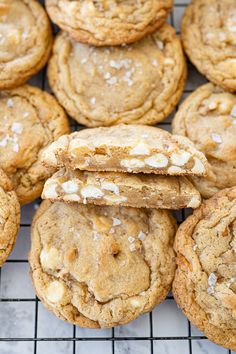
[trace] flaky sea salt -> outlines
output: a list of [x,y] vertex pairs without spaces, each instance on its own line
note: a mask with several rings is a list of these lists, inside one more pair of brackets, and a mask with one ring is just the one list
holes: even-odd
[[220,135],[215,133],[214,132],[211,136],[213,141],[219,144],[223,143],[222,142],[222,139]]

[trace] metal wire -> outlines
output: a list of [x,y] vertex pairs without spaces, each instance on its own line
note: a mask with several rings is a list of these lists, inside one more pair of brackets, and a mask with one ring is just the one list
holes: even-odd
[[[16,338],[4,337],[0,338],[0,354],[2,354],[1,347],[1,342],[33,342],[34,345],[32,353],[37,354],[37,346],[39,342],[59,342],[72,342],[72,353],[76,354],[76,342],[95,342],[106,341],[111,342],[112,354],[116,354],[115,345],[116,342],[125,341],[149,341],[150,345],[150,352],[146,350],[146,354],[154,354],[154,341],[159,341],[163,340],[168,341],[187,341],[189,354],[192,354],[192,340],[203,340],[207,338],[200,335],[192,335],[190,322],[188,320],[188,334],[185,336],[168,336],[168,332],[165,336],[154,336],[153,331],[153,317],[151,312],[149,316],[150,331],[149,336],[143,336],[139,337],[133,336],[117,336],[116,337],[114,327],[111,332],[111,336],[103,337],[80,337],[76,336],[76,327],[73,325],[73,335],[68,337],[46,337],[38,337],[38,324],[39,318],[38,313],[40,300],[36,297],[32,298],[6,298],[0,297],[0,303],[10,302],[19,303],[23,302],[34,303],[35,307],[34,328],[34,335],[31,337],[14,337]],[[174,9],[170,16],[169,23],[175,27],[175,17],[176,11],[183,11],[189,1],[185,0],[184,2],[175,1]],[[43,89],[47,89],[46,70],[44,69],[39,75],[41,83],[39,86]],[[17,263],[22,264],[28,263],[27,259],[20,259],[14,260],[10,259],[5,263]],[[170,127],[171,123],[170,120],[159,123],[164,129]],[[178,215],[180,223],[184,220],[186,216],[184,210]],[[79,126],[72,120],[72,129],[75,130]],[[29,228],[30,224],[22,222],[21,227]],[[185,95],[190,93],[194,90],[187,88],[184,92]],[[173,300],[173,296],[169,295],[165,301]],[[1,286],[1,267],[0,269],[0,288]],[[232,353],[229,349],[228,354]],[[39,1],[43,4],[43,0]],[[54,31],[57,31],[56,26]],[[0,320],[1,318],[1,311],[0,313]],[[174,352],[170,354],[176,354]],[[177,33],[179,32],[177,28]],[[1,319],[0,321],[2,326]]]

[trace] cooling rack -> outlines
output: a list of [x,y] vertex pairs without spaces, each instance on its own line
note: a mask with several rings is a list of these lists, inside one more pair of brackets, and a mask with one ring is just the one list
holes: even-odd
[[[30,228],[32,217],[41,201],[37,200],[33,203],[22,208],[21,229],[14,251],[0,271],[0,354],[231,354],[232,352],[215,345],[207,340],[184,316],[175,303],[171,293],[165,301],[152,312],[144,315],[128,325],[107,330],[89,330],[80,328],[61,321],[43,307],[40,301],[35,295],[30,281],[27,257],[30,244]],[[183,97],[184,98],[206,81],[189,63],[189,75]],[[180,19],[189,0],[175,0],[174,8],[168,22],[179,32]],[[45,69],[29,81],[31,84],[50,91],[46,78],[46,73]],[[186,210],[174,213],[180,224],[187,216],[189,212]],[[170,130],[173,113],[169,118],[158,125],[165,129]],[[76,123],[71,121],[72,129],[78,129]]]

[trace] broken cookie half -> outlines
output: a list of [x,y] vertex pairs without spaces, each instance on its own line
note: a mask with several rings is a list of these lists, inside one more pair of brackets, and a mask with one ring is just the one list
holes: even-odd
[[160,175],[187,175],[206,176],[208,172],[209,166],[205,155],[196,149],[191,141],[184,137],[176,135],[172,135],[168,132],[159,128],[139,125],[120,125],[115,127],[86,129],[63,136],[45,150],[42,155],[42,162],[47,165],[56,167],[65,166],[72,170],[103,171],[109,172],[148,173],[152,173]]
[[186,207],[197,208],[201,202],[200,194],[190,181],[184,176],[177,177],[175,176],[160,176],[153,174],[134,174],[109,172],[71,171],[64,168],[57,172],[45,183],[42,198],[51,200],[52,201],[75,202],[86,204],[107,205],[119,205],[140,208],[175,209],[188,208]]

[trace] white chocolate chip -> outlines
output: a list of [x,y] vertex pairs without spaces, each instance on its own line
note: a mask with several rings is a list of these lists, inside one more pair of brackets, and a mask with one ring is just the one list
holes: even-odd
[[139,301],[136,299],[131,299],[130,301],[132,306],[138,308],[136,307],[140,307],[141,304],[140,301]]
[[58,258],[59,254],[58,250],[54,247],[52,247],[48,249],[45,248],[41,251],[40,258],[41,263],[43,267],[52,269],[56,269],[58,266]]
[[23,118],[28,118],[29,116],[29,112],[24,112],[23,114]]
[[122,196],[118,196],[113,195],[109,196],[104,196],[104,199],[108,202],[112,203],[117,204],[124,202],[128,201],[127,200],[127,197]]
[[91,144],[88,145],[86,141],[81,139],[82,140],[77,140],[75,139],[70,142],[70,150],[79,149],[84,149],[94,151],[95,149],[93,145]]
[[94,13],[95,9],[93,2],[84,2],[81,4],[81,8],[80,11],[82,16],[85,17],[90,16]]
[[200,205],[200,201],[198,197],[194,196],[193,196],[187,206],[189,208],[196,208]]
[[135,238],[131,236],[129,236],[128,239],[129,242],[131,243],[135,242]]
[[104,181],[101,183],[101,187],[103,190],[107,190],[113,192],[115,193],[113,194],[119,195],[119,188],[116,184],[111,182]]
[[56,192],[57,184],[48,185],[46,184],[43,192],[44,198],[53,199],[58,197],[58,193]]
[[145,163],[141,160],[134,158],[132,159],[124,159],[120,161],[120,165],[123,167],[124,167],[128,169],[137,168],[143,168],[145,165]]
[[236,26],[229,26],[228,29],[229,31],[235,33],[236,31]]
[[21,123],[15,122],[12,124],[11,131],[17,134],[21,134],[23,130],[23,127]]
[[177,175],[184,172],[185,171],[181,168],[177,166],[171,166],[169,167],[167,172],[172,175],[177,174]]
[[74,193],[78,191],[78,187],[76,183],[72,181],[67,181],[63,183],[62,184],[61,186],[64,192],[70,194]]
[[65,286],[61,283],[59,281],[55,280],[56,281],[51,282],[48,286],[46,290],[46,296],[49,301],[53,303],[60,303],[63,299],[65,292]]
[[164,49],[164,45],[162,41],[158,39],[156,39],[155,42],[157,46],[160,50],[163,50]]
[[149,166],[156,168],[162,168],[167,166],[168,164],[168,159],[165,155],[161,153],[158,153],[150,157],[145,159],[145,163]]
[[192,248],[194,252],[197,250],[198,246],[195,244]]
[[135,147],[130,150],[129,154],[132,155],[148,155],[150,154],[150,150],[146,143],[142,142],[141,142],[135,146]]
[[215,110],[217,107],[217,103],[213,101],[211,101],[208,106],[209,109],[211,110]]
[[118,218],[112,217],[113,222],[113,226],[117,226],[121,225],[121,222]]
[[220,135],[215,133],[213,133],[212,135],[211,133],[212,140],[218,144],[221,144],[222,143],[222,139]]
[[164,61],[164,65],[170,66],[174,66],[175,62],[172,58],[165,58]]
[[63,198],[64,202],[65,201],[77,202],[81,200],[79,199],[81,199],[79,195],[75,194],[68,194],[70,195],[65,195]]
[[94,186],[90,185],[92,186],[87,186],[82,188],[80,194],[81,192],[82,197],[85,198],[92,198],[97,199],[103,197],[104,193],[98,188]]
[[191,171],[196,174],[202,174],[206,173],[206,171],[205,167],[201,161],[198,159],[200,158],[194,157],[195,164]]
[[188,152],[183,150],[178,151],[180,152],[174,152],[171,156],[171,161],[174,165],[179,166],[184,166],[189,160],[191,156],[192,155]]

